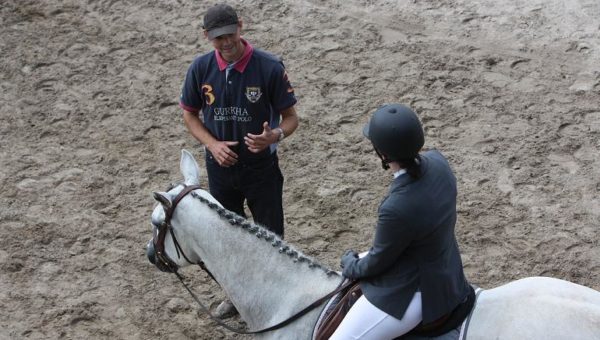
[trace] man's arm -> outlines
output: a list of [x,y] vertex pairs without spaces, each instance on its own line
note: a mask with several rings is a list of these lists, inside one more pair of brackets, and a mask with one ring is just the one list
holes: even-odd
[[[251,152],[258,153],[267,148],[271,144],[278,142],[281,133],[286,137],[290,136],[297,128],[299,124],[299,120],[294,106],[288,107],[290,108],[285,109],[280,112],[282,119],[278,128],[271,129],[267,121],[263,123],[263,131],[260,135],[248,134],[244,137],[246,145]],[[281,129],[281,131],[276,130]]]
[[282,120],[279,126],[283,132],[285,137],[287,137],[294,133],[297,128],[299,124],[299,120],[294,106],[292,106],[282,111],[281,112]]
[[237,154],[228,147],[238,145],[238,141],[220,141],[216,139],[204,125],[200,119],[198,114],[185,110],[183,110],[183,117],[186,127],[193,137],[206,146],[206,147],[217,161],[219,165],[226,167],[233,165],[237,162]]

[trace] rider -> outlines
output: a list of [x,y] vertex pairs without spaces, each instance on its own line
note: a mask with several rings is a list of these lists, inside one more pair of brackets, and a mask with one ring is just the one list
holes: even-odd
[[355,303],[330,339],[393,339],[408,332],[420,323],[427,325],[444,318],[468,297],[470,288],[463,271],[461,258],[455,235],[457,185],[455,177],[447,161],[441,153],[435,150],[420,151],[424,144],[424,133],[418,117],[409,107],[399,104],[383,105],[376,110],[363,130],[364,135],[370,140],[382,162],[383,169],[390,169],[394,177],[387,196],[379,206],[377,224],[372,247],[365,256],[359,258],[356,252],[349,250],[340,258],[344,276],[353,279],[358,279],[364,295]]

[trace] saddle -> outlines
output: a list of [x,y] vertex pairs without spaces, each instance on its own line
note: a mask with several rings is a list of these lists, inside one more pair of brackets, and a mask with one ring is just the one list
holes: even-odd
[[317,329],[313,338],[315,340],[327,340],[331,337],[350,309],[353,305],[363,294],[358,281],[355,281],[354,284],[350,285],[347,289],[339,293],[334,299],[332,303],[328,304],[330,307],[325,310],[320,322],[317,326]]
[[[313,340],[327,340],[331,337],[346,315],[352,306],[362,295],[362,291],[358,281],[339,294],[324,313],[318,325]],[[475,303],[475,292],[472,286],[465,301],[458,305],[454,310],[435,321],[427,324],[420,323],[416,327],[406,334],[396,339],[397,340],[401,339],[409,335],[417,335],[423,337],[436,337],[444,334],[458,327],[470,313]]]

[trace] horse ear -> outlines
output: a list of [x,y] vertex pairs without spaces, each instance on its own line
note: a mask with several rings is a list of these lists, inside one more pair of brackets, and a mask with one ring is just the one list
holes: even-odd
[[185,184],[190,185],[196,185],[200,184],[199,177],[199,168],[197,163],[191,153],[183,148],[182,152],[180,165],[180,169],[183,176]]
[[171,209],[172,203],[171,198],[169,194],[165,192],[153,192],[154,199],[158,201],[163,207],[166,211],[167,210]]

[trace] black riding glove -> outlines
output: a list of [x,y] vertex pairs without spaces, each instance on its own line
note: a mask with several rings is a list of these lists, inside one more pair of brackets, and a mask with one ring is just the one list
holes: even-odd
[[357,253],[353,250],[350,249],[345,252],[341,259],[341,263],[340,264],[341,268],[344,268],[351,263],[355,261],[358,257],[358,253]]

